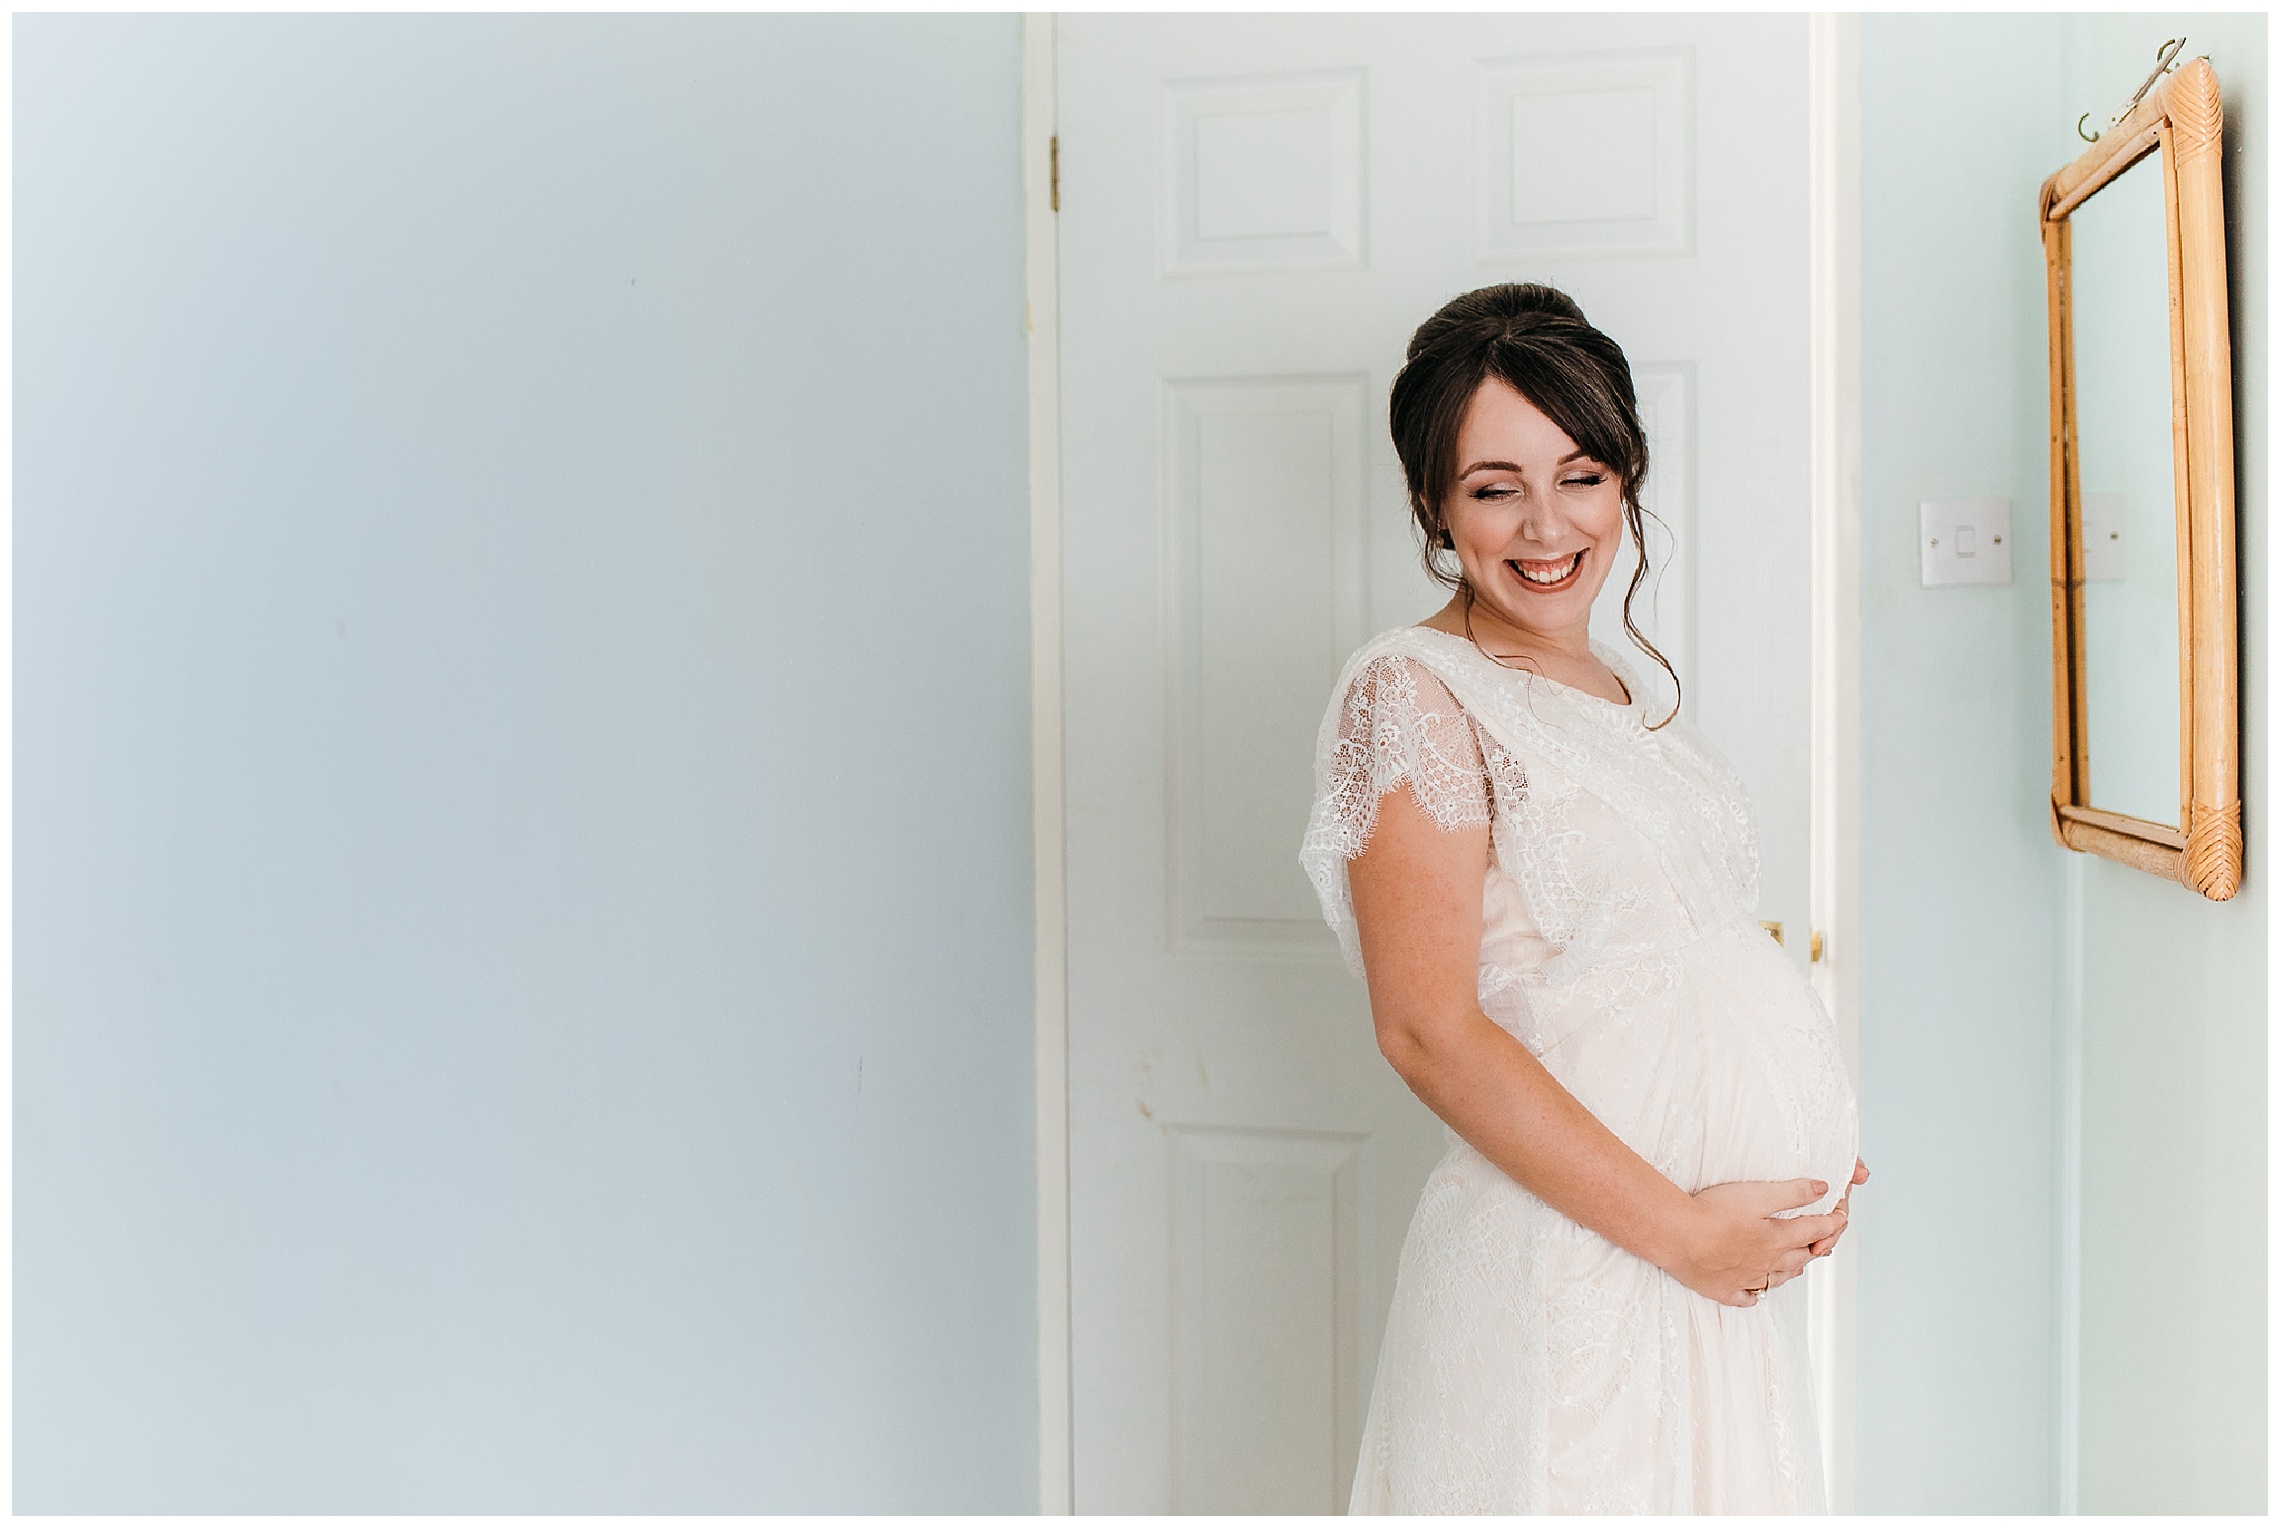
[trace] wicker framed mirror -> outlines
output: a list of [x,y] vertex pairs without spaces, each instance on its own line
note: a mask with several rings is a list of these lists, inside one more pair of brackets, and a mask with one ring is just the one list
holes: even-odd
[[2232,400],[2221,166],[2223,112],[2217,79],[2205,58],[2151,80],[2122,118],[2041,187],[2041,229],[2049,284],[2053,721],[2052,828],[2061,845],[2121,861],[2222,901],[2237,892],[2242,874]]

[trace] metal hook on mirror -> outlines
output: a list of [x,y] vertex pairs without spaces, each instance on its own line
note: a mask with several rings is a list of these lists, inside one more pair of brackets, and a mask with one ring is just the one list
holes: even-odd
[[2158,50],[2156,64],[2117,115],[2116,121],[2126,116],[2138,106],[2152,87],[2161,77],[2175,68],[2175,60],[2187,40],[2180,38],[2165,40]]
[[[2176,60],[2187,39],[2181,37],[2165,40],[2159,47],[2155,66],[2120,109],[2107,120],[2106,129],[2111,130],[2140,105],[2155,83],[2176,68]],[[2088,114],[2084,113],[2077,121],[2077,134],[2086,142],[2095,143],[2103,134],[2085,132],[2084,127]]]

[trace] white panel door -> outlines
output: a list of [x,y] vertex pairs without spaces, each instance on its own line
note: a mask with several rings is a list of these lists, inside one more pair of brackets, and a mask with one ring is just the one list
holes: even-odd
[[1059,20],[1074,1492],[1082,1511],[1329,1511],[1343,1509],[1401,1238],[1442,1133],[1376,1053],[1363,988],[1344,971],[1295,858],[1310,800],[1313,736],[1343,658],[1372,632],[1423,617],[1443,598],[1422,578],[1385,421],[1385,397],[1411,329],[1451,295],[1498,280],[1543,279],[1570,292],[1632,357],[1655,451],[1649,501],[1676,534],[1647,624],[1682,669],[1688,710],[1744,773],[1762,814],[1766,916],[1802,930],[1807,907],[1809,617],[1805,18],[1073,16]]

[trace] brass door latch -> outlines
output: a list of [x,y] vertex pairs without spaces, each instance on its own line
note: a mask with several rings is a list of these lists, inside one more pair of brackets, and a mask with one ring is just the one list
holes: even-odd
[[[1816,930],[1810,935],[1809,952],[1809,961],[1816,964],[1824,958],[1824,940],[1820,931]],[[1761,920],[1761,927],[1779,944],[1785,945],[1784,924],[1778,920]]]

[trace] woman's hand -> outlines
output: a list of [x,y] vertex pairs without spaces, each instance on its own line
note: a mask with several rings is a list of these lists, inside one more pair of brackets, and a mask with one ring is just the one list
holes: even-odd
[[1827,1188],[1815,1182],[1723,1184],[1690,1197],[1619,1139],[1555,1079],[1538,1058],[1483,1013],[1478,997],[1483,877],[1491,854],[1486,824],[1444,829],[1422,811],[1405,783],[1380,797],[1375,831],[1347,869],[1379,1046],[1391,1065],[1427,1106],[1487,1159],[1552,1209],[1658,1267],[1714,1301],[1745,1307],[1803,1269],[1816,1243],[1831,1242],[1844,1225],[1841,1214],[1772,1220],[1775,1213],[1812,1204]]
[[[1856,1165],[1847,1190],[1834,1211],[1841,1216],[1849,1217],[1850,1188],[1859,1186],[1868,1181],[1870,1173],[1863,1162],[1856,1158]],[[1831,1255],[1843,1230],[1841,1225],[1839,1230],[1814,1245],[1812,1250],[1815,1257]]]
[[1845,1224],[1843,1213],[1777,1218],[1781,1213],[1811,1204],[1828,1192],[1825,1181],[1804,1179],[1781,1182],[1735,1182],[1710,1186],[1692,1195],[1693,1215],[1677,1256],[1663,1266],[1677,1281],[1720,1304],[1754,1307],[1760,1295],[1798,1275],[1815,1255],[1813,1247],[1824,1240],[1832,1243]]

